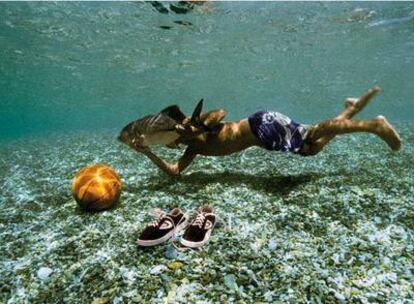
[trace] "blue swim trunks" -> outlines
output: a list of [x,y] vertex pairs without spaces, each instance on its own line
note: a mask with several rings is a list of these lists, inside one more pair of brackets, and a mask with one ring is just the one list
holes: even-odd
[[251,115],[248,119],[252,131],[261,142],[266,149],[271,150],[286,152],[300,153],[300,150],[304,143],[310,126],[309,125],[299,124],[295,122],[288,117],[278,112],[268,112],[262,111]]

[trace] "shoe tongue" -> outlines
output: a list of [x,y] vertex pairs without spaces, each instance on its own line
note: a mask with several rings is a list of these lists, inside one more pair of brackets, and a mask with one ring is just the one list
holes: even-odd
[[173,211],[172,209],[168,215],[172,217],[175,217],[181,214],[181,210],[178,208],[174,208]]
[[204,206],[199,209],[200,213],[212,213],[212,208],[207,206]]

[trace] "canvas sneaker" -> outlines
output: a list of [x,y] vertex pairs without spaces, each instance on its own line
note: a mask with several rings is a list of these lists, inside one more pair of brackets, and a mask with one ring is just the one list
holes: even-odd
[[170,238],[176,233],[184,229],[188,225],[188,220],[185,214],[178,208],[175,208],[168,213],[167,213],[159,209],[152,209],[149,214],[154,217],[154,221],[147,225],[137,240],[137,244],[145,247],[158,245],[166,241]]
[[209,239],[217,220],[217,217],[214,213],[213,209],[208,206],[204,206],[199,208],[193,221],[186,229],[181,239],[181,244],[186,247],[195,248],[200,247],[207,243]]

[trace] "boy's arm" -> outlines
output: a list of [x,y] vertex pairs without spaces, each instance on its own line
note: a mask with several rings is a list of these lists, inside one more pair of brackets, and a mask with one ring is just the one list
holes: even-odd
[[190,165],[196,156],[196,154],[190,151],[188,147],[177,163],[171,164],[160,158],[156,155],[147,147],[134,147],[135,150],[142,153],[148,157],[155,165],[168,175],[173,176],[177,176]]

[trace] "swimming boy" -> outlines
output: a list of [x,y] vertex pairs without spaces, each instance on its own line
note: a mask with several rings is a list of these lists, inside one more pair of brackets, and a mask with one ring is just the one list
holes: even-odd
[[227,113],[223,110],[212,111],[201,115],[200,120],[203,124],[203,128],[190,124],[190,119],[184,119],[183,123],[175,125],[176,132],[181,135],[176,144],[185,144],[187,147],[184,153],[177,163],[171,164],[160,158],[151,151],[148,146],[144,146],[137,144],[128,143],[133,149],[144,154],[157,166],[166,173],[173,176],[178,175],[190,165],[197,155],[212,156],[223,156],[238,152],[253,146],[257,146],[272,150],[295,153],[304,156],[317,155],[335,136],[348,133],[363,132],[375,134],[385,141],[392,150],[398,151],[402,143],[399,135],[396,131],[382,115],[370,120],[352,120],[353,116],[362,110],[376,94],[380,92],[380,87],[374,87],[358,98],[349,98],[345,100],[345,108],[339,115],[332,119],[324,121],[314,125],[307,125],[299,124],[282,114],[275,112],[258,112],[245,119],[229,122],[221,122]]

